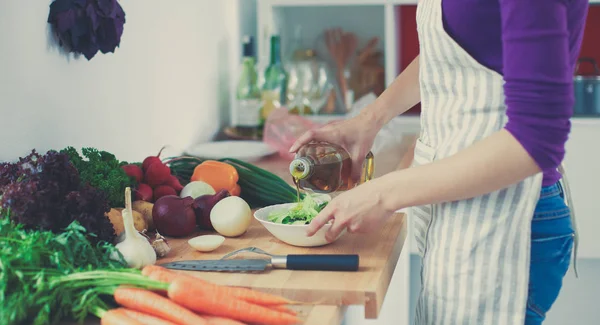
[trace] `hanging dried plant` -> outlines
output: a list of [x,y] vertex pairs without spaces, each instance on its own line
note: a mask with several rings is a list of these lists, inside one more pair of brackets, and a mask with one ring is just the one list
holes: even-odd
[[52,33],[61,49],[68,53],[72,53],[76,55],[82,54],[90,61],[98,52],[107,53],[112,52],[119,46],[125,23],[125,13],[117,0],[55,0],[50,5],[50,12],[48,18],[48,22],[51,26]]

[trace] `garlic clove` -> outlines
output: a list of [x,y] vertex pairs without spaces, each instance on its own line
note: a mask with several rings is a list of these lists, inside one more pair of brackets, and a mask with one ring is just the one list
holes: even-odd
[[204,235],[202,236],[198,236],[188,240],[188,244],[195,249],[202,252],[208,252],[212,251],[216,249],[222,245],[225,239],[225,237],[218,235]]
[[152,244],[153,247],[158,257],[165,257],[169,253],[171,249],[169,245],[163,240],[159,240],[155,240]]
[[170,251],[171,249],[166,238],[161,235],[160,235],[157,230],[156,234],[156,238],[152,243],[152,245],[158,257],[163,257],[167,255]]

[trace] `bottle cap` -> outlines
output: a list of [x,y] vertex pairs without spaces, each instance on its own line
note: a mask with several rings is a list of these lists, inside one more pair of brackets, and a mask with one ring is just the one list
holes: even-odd
[[254,49],[253,39],[252,36],[246,35],[242,38],[242,45],[243,43],[242,49],[243,53],[243,57],[254,57],[255,54]]
[[303,179],[309,176],[311,172],[311,165],[310,161],[306,158],[302,157],[303,158],[297,158],[295,159],[290,163],[289,170],[292,176],[297,179]]

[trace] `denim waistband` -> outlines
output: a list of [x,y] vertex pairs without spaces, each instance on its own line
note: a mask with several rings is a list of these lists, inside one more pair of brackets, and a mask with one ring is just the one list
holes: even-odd
[[540,199],[543,199],[554,196],[559,195],[564,198],[564,192],[562,186],[559,181],[555,183],[555,184],[544,187],[541,188]]
[[542,187],[539,200],[536,206],[533,217],[533,221],[538,221],[556,219],[565,218],[570,217],[570,210],[564,201],[564,194],[562,186],[559,182],[549,186]]

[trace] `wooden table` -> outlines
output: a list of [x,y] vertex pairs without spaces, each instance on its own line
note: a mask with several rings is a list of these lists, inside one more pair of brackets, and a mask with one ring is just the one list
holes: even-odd
[[[237,238],[227,238],[224,244],[218,250],[208,253],[194,251],[187,243],[187,239],[169,239],[172,250],[167,257],[157,261],[157,264],[178,260],[217,259],[234,250],[247,247],[257,247],[273,254],[360,254],[360,268],[358,272],[331,272],[270,270],[260,273],[183,272],[220,284],[247,287],[257,290],[278,294],[294,300],[312,304],[298,310],[305,320],[305,324],[338,324],[342,322],[346,305],[363,305],[365,309],[365,318],[374,319],[378,316],[406,237],[406,226],[404,214],[396,214],[378,231],[367,235],[347,234],[331,244],[314,248],[305,248],[290,246],[276,239],[259,223],[254,220],[251,226],[245,234]],[[400,167],[406,167],[406,163],[401,161],[402,153],[410,149],[411,142],[410,137],[405,145],[376,156],[376,178]],[[274,155],[255,164],[291,182],[288,167],[289,162]],[[251,254],[242,256],[257,257]]]
[[[168,257],[158,260],[157,264],[180,260],[218,259],[229,252],[246,247],[256,247],[273,254],[283,255],[290,254],[358,254],[360,258],[360,269],[356,272],[293,271],[287,270],[267,270],[261,273],[234,273],[181,271],[219,284],[247,287],[284,296],[293,300],[318,305],[346,306],[351,305],[364,305],[366,318],[377,318],[406,236],[405,218],[403,214],[396,214],[377,232],[367,235],[346,234],[333,243],[322,247],[306,248],[290,246],[273,237],[261,224],[254,220],[247,232],[238,238],[227,238],[224,244],[213,252],[203,253],[196,251],[188,245],[187,239],[169,239],[172,250]],[[242,255],[251,258],[257,255],[246,253]]]
[[[213,252],[203,253],[193,250],[187,243],[187,238],[168,238],[172,249],[167,257],[158,260],[157,264],[180,260],[218,259],[229,252],[246,247],[257,247],[274,254],[360,254],[360,267],[358,272],[330,272],[308,271],[270,270],[260,273],[183,272],[223,285],[241,286],[281,295],[293,300],[308,303],[304,305],[291,307],[297,310],[305,325],[319,325],[342,324],[346,307],[350,305],[363,305],[365,309],[365,317],[369,319],[377,319],[406,238],[406,226],[404,214],[394,214],[379,231],[366,235],[346,234],[332,244],[314,248],[305,248],[290,246],[274,238],[261,224],[254,220],[247,232],[238,238],[227,238],[223,245]],[[375,178],[394,170],[406,167],[406,163],[401,161],[404,152],[410,149],[410,141],[403,146],[376,156]],[[276,156],[259,161],[257,165],[291,182],[288,170],[288,162]],[[96,320],[85,325],[99,324]],[[207,233],[199,232],[193,236]],[[251,257],[256,255],[241,255]]]

